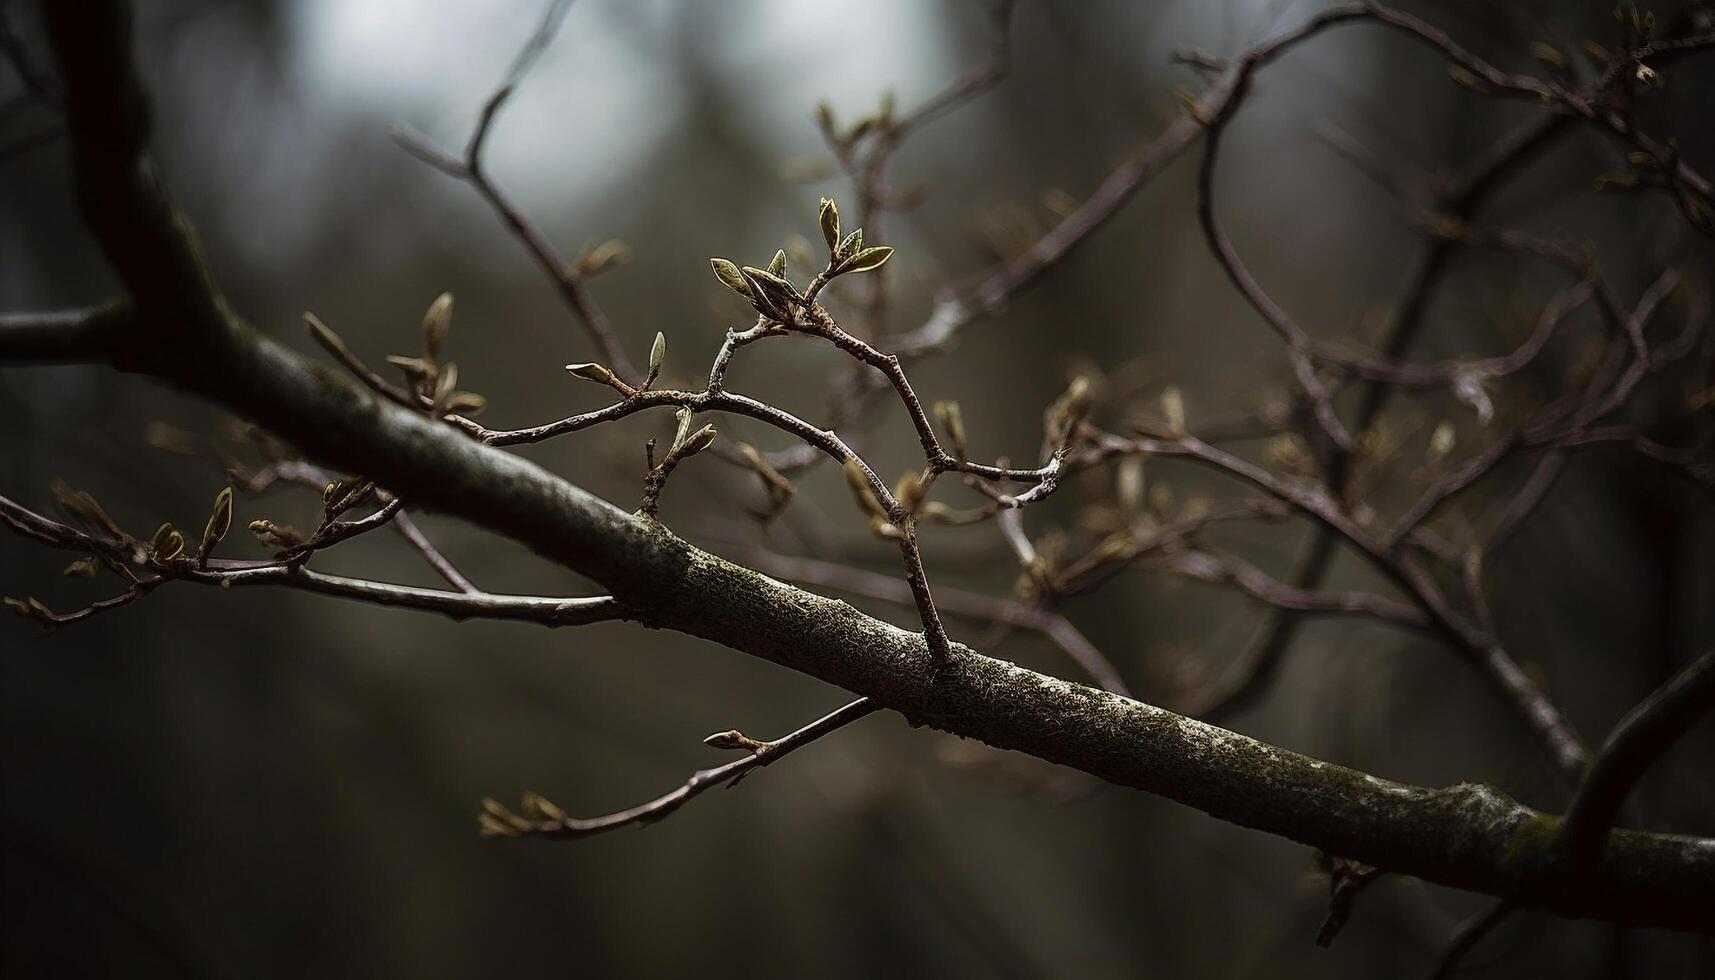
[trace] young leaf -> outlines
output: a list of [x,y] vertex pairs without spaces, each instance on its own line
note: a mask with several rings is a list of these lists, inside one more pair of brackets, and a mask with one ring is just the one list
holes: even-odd
[[703,739],[703,744],[710,747],[721,750],[749,750],[753,751],[758,743],[736,730],[729,730],[712,734]]
[[934,414],[946,432],[955,458],[964,459],[967,455],[966,436],[961,409],[956,401],[940,401],[933,406]]
[[434,300],[426,312],[422,324],[426,360],[437,361],[444,341],[450,329],[450,320],[453,304],[453,295],[449,292],[444,292]]
[[837,206],[831,198],[821,198],[818,218],[821,231],[828,249],[832,253],[837,249],[840,236],[840,220]]
[[751,275],[748,270],[744,274],[748,287],[748,294],[754,309],[765,318],[782,322],[789,319],[789,313],[782,308],[763,281]]
[[895,250],[889,246],[876,246],[860,250],[840,266],[840,274],[868,272],[879,268],[886,263]]
[[486,408],[486,398],[478,393],[464,391],[453,392],[443,409],[446,414],[454,414],[467,417],[477,415]]
[[417,384],[435,376],[436,372],[435,363],[423,358],[408,357],[400,355],[388,355],[386,360],[406,374],[413,384]]
[[277,525],[265,518],[250,522],[248,529],[266,546],[282,549],[290,549],[303,544],[305,539],[301,532],[289,525]]
[[708,448],[713,442],[718,432],[713,425],[705,425],[684,440],[677,448],[674,454],[682,460],[690,457]]
[[916,471],[908,471],[901,476],[895,487],[894,493],[903,508],[909,513],[916,514],[929,489],[922,481]]
[[783,475],[766,461],[754,447],[747,443],[739,443],[738,448],[747,463],[758,475],[766,487],[771,498],[777,498],[791,496],[796,492],[794,485]]
[[880,516],[872,516],[869,523],[869,528],[877,537],[888,540],[897,540],[903,537],[903,532],[895,525]]
[[1447,73],[1454,82],[1478,94],[1485,94],[1489,92],[1490,88],[1487,82],[1461,65],[1449,63],[1447,67]]
[[1089,379],[1078,375],[1064,393],[1049,408],[1045,415],[1045,428],[1050,442],[1057,445],[1065,442],[1089,409],[1091,393]]
[[19,599],[12,597],[4,597],[4,604],[18,615],[27,619],[35,620],[47,627],[58,625],[53,612],[37,598],[30,596],[23,599]]
[[224,488],[216,495],[213,511],[206,524],[197,552],[198,565],[206,564],[206,560],[211,551],[227,535],[231,524],[233,508],[233,489],[229,486]]
[[1538,41],[1530,44],[1530,51],[1533,57],[1548,67],[1558,70],[1564,70],[1567,65],[1567,60],[1564,54],[1557,48],[1544,42]]
[[791,320],[791,307],[802,301],[801,297],[788,281],[764,270],[746,266],[741,270],[752,290],[752,300],[757,309],[765,316],[783,323]]
[[844,465],[844,472],[849,486],[857,503],[872,518],[872,528],[875,521],[887,523],[888,514],[876,496],[874,491],[864,470],[855,459],[848,459]]
[[1451,453],[1455,446],[1456,437],[1455,430],[1451,422],[1443,420],[1434,429],[1428,444],[1428,455],[1431,462],[1438,462]]
[[789,299],[795,300],[800,298],[794,286],[787,280],[778,274],[768,270],[764,270],[753,267],[744,267],[742,271],[752,280],[759,281],[771,292]]
[[770,262],[767,271],[776,276],[784,279],[786,275],[787,263],[787,257],[784,249],[780,249]]
[[72,520],[83,529],[97,535],[119,540],[129,539],[89,492],[73,490],[61,480],[56,479],[50,488],[57,502]]
[[448,363],[441,371],[437,379],[436,386],[433,393],[431,411],[435,417],[440,417],[445,414],[447,401],[455,391],[458,373],[456,364]]
[[689,436],[691,423],[694,416],[690,409],[681,407],[675,414],[677,425],[675,434],[669,449],[669,455],[676,454],[686,441]]
[[716,257],[710,260],[711,266],[718,279],[728,288],[748,299],[753,297],[752,288],[735,264],[725,259]]
[[651,377],[655,376],[659,371],[663,362],[667,347],[664,333],[658,332],[654,340],[649,357],[648,366],[648,372]]
[[565,370],[573,376],[584,380],[602,384],[611,384],[614,376],[610,369],[598,363],[578,363],[565,365]]
[[157,530],[152,539],[152,557],[155,562],[164,563],[173,559],[183,552],[186,543],[182,535],[169,523],[163,523]]
[[844,261],[857,253],[863,247],[863,228],[858,228],[844,238],[837,247],[834,256],[837,261]]
[[98,560],[93,557],[86,557],[75,560],[64,569],[63,574],[69,577],[92,577],[97,574],[100,566]]
[[1139,456],[1126,456],[1121,459],[1115,470],[1115,498],[1124,511],[1135,512],[1142,503],[1146,490],[1143,458]]
[[619,240],[610,239],[582,252],[574,262],[573,269],[574,274],[580,276],[593,276],[628,262],[631,254],[629,247]]
[[1179,388],[1169,385],[1161,392],[1161,404],[1164,418],[1170,431],[1177,436],[1182,436],[1186,430],[1186,415],[1183,396]]
[[522,798],[522,808],[526,816],[533,820],[562,822],[566,820],[568,816],[567,812],[539,794],[532,792],[525,792]]

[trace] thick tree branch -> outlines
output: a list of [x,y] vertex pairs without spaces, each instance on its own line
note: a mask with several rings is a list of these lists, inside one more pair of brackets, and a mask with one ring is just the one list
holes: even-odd
[[[1048,639],[1104,690],[1130,697],[1131,693],[1113,663],[1082,634],[1066,617],[1051,610],[956,589],[942,588],[936,590],[936,602],[944,612],[1033,631]],[[775,577],[906,605],[915,603],[908,584],[897,578],[816,559],[784,555],[754,547],[741,547],[736,554],[743,563]]]

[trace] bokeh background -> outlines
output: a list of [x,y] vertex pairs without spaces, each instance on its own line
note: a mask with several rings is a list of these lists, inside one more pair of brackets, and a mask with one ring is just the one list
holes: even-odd
[[[1332,949],[1312,945],[1327,895],[1309,850],[1128,790],[1070,793],[1067,773],[877,716],[655,826],[569,843],[479,840],[477,801],[536,789],[578,814],[628,807],[723,759],[698,740],[729,726],[772,737],[838,705],[846,693],[707,643],[623,624],[565,630],[445,619],[303,595],[181,587],[43,639],[24,621],[0,622],[0,968],[10,976],[1147,976],[1370,977],[1420,973],[1479,899],[1406,879],[1375,884]],[[369,359],[417,350],[417,319],[441,290],[458,296],[450,349],[466,387],[489,395],[489,425],[528,425],[603,403],[560,369],[593,353],[545,279],[471,189],[409,158],[387,135],[402,122],[456,147],[541,14],[541,0],[312,0],[260,3],[161,0],[139,4],[139,57],[158,104],[157,156],[232,303],[265,331],[310,354],[298,317],[312,309]],[[891,91],[907,109],[987,58],[991,35],[980,2],[578,2],[491,137],[491,172],[566,253],[612,238],[634,254],[592,286],[637,360],[665,332],[669,379],[694,380],[744,309],[706,272],[711,254],[759,265],[791,236],[814,237],[817,198],[849,199],[812,123],[818,98],[853,120]],[[1079,199],[1177,112],[1174,91],[1200,82],[1169,58],[1180,47],[1227,55],[1312,12],[1312,2],[1018,2],[1011,78],[906,143],[893,174],[925,192],[921,208],[889,217],[896,327],[921,323],[935,291],[1048,225],[1054,199]],[[1436,57],[1374,28],[1330,31],[1268,69],[1225,141],[1219,210],[1264,283],[1319,335],[1371,339],[1419,243],[1400,202],[1335,148],[1356,142],[1408,186],[1447,176],[1536,110],[1484,100],[1451,84]],[[1182,389],[1194,424],[1285,390],[1279,344],[1222,280],[1195,226],[1195,150],[1146,188],[1069,263],[912,374],[927,397],[961,401],[980,453],[1035,454],[1042,410],[1076,372],[1127,380],[1146,401],[1170,383]],[[1503,632],[1590,740],[1715,636],[1715,508],[1690,485],[1619,454],[1580,456],[1495,569],[1494,595]],[[1535,806],[1563,805],[1565,787],[1474,673],[1428,641],[1349,621],[1309,627],[1267,701],[1231,720],[1243,732],[1401,781],[1491,781]],[[54,477],[91,491],[130,529],[200,525],[221,469],[146,445],[151,422],[219,434],[229,420],[155,384],[98,368],[0,370],[0,493],[45,508]],[[1590,243],[1626,303],[1670,261],[1707,278],[1710,255],[1659,197],[1596,192],[1594,176],[1621,166],[1621,151],[1583,133],[1564,140],[1511,181],[1482,219]],[[1132,573],[1065,610],[1147,699],[1170,704],[1238,651],[1263,610],[1222,590]],[[0,159],[0,309],[94,303],[116,286],[75,215],[63,141]],[[1469,959],[1467,976],[1708,976],[1715,966],[1709,941],[1522,914]],[[1455,261],[1415,354],[1443,358],[1504,350],[1558,280],[1523,260],[1478,253]],[[1534,70],[1527,45],[1618,39],[1610,3],[1408,4],[1503,66]],[[836,470],[813,471],[768,546],[892,572],[892,549],[868,538]],[[705,457],[682,469],[666,492],[668,524],[714,549],[757,539],[742,510],[759,499],[752,477]],[[528,449],[526,455],[625,506],[639,495],[643,440],[671,424],[654,417]],[[1714,746],[1706,725],[1643,782],[1639,811],[1659,829],[1715,833]],[[476,583],[494,591],[577,594],[590,586],[512,546],[430,513],[419,520]],[[732,384],[820,418],[839,355],[815,343],[768,343],[744,353]],[[1016,574],[992,527],[929,531],[925,545],[936,583],[1006,595]],[[1455,420],[1462,450],[1484,438],[1469,412],[1439,395],[1396,400],[1397,488],[1422,479],[1428,429]],[[0,591],[74,608],[100,587],[57,577],[67,557],[0,536]],[[1646,117],[1710,163],[1710,71],[1673,70]],[[423,585],[437,584],[399,539],[380,533],[317,559],[318,568]],[[1669,413],[1709,377],[1707,346],[1640,403],[1637,419]],[[1305,531],[1292,523],[1228,539],[1270,569],[1287,567]],[[909,466],[915,442],[895,409],[863,443],[884,474]],[[315,495],[287,490],[238,501],[238,519],[314,520]],[[1182,498],[1237,489],[1169,464],[1148,473]],[[1065,522],[1097,489],[1081,484],[1028,518],[1033,534]],[[1020,634],[996,654],[1069,675],[1051,648]],[[1570,340],[1522,383],[1550,391],[1579,354]],[[39,53],[32,4],[10,2],[5,15]],[[1707,414],[1665,433],[1685,445],[1707,436]],[[729,430],[768,449],[786,444],[738,420]],[[874,613],[910,625],[911,610],[857,598]],[[986,624],[954,621],[957,638],[986,638]],[[1338,582],[1370,583],[1363,568],[1340,566]]]

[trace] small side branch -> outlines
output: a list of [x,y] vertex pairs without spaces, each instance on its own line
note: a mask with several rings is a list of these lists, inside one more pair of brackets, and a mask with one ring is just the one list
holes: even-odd
[[1460,924],[1435,964],[1426,976],[1427,980],[1443,980],[1452,975],[1459,962],[1486,936],[1510,917],[1518,907],[1508,900],[1502,899],[1487,910],[1468,919]]
[[1170,554],[1160,559],[1159,564],[1187,577],[1214,584],[1231,584],[1256,600],[1279,608],[1315,615],[1355,616],[1366,617],[1413,629],[1428,629],[1430,621],[1418,607],[1378,594],[1356,591],[1331,591],[1300,588],[1276,579],[1254,565],[1234,556],[1199,550],[1188,550]]
[[453,587],[466,594],[475,594],[481,591],[465,577],[426,536],[406,512],[401,511],[394,517],[393,526],[423,557],[436,572]]
[[182,556],[166,560],[138,557],[136,542],[102,538],[43,516],[0,496],[0,520],[16,532],[53,547],[90,554],[129,583],[126,591],[69,613],[56,613],[34,599],[7,599],[13,610],[50,628],[67,625],[130,603],[169,582],[182,581],[225,588],[272,585],[389,606],[397,606],[444,614],[456,620],[483,618],[534,622],[553,627],[586,624],[627,618],[627,609],[611,596],[557,598],[493,594],[474,591],[451,592],[324,574],[289,561],[253,562],[210,559],[202,566]]
[[592,818],[575,818],[544,798],[531,792],[524,795],[521,814],[513,811],[492,799],[485,800],[479,819],[485,837],[540,837],[571,840],[634,825],[646,825],[667,817],[693,799],[715,786],[733,786],[744,776],[876,711],[879,706],[867,698],[860,698],[786,736],[770,741],[757,741],[735,730],[710,735],[704,742],[716,748],[747,750],[746,756],[731,763],[695,772],[684,784],[666,794],[632,808]]
[[1591,867],[1599,855],[1623,803],[1641,776],[1692,726],[1715,709],[1715,649],[1704,653],[1634,708],[1619,722],[1589,767],[1560,833],[1575,867]]
[[486,171],[483,151],[498,115],[558,30],[570,0],[552,0],[539,27],[522,48],[504,82],[485,103],[461,158],[437,149],[424,136],[406,128],[395,129],[393,138],[408,152],[446,174],[469,183],[493,209],[556,286],[563,299],[597,347],[603,360],[624,380],[635,384],[642,376],[624,350],[607,317],[589,291],[581,271],[562,257],[547,238],[500,190]]

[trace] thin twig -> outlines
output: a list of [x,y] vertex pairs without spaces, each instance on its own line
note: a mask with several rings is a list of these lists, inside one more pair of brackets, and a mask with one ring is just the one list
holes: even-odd
[[717,734],[704,741],[721,748],[747,748],[745,757],[718,767],[698,770],[682,786],[638,806],[592,818],[573,817],[537,794],[525,794],[522,813],[515,813],[492,799],[485,800],[480,824],[486,837],[541,837],[561,839],[586,837],[636,824],[641,826],[665,818],[693,799],[716,786],[731,786],[754,770],[767,765],[878,710],[878,705],[866,698],[860,698],[786,736],[767,742],[754,741],[736,730]]
[[483,151],[499,113],[557,31],[569,5],[569,0],[551,0],[540,24],[515,59],[502,85],[486,100],[462,157],[454,157],[434,147],[426,138],[405,127],[395,128],[393,138],[413,155],[450,176],[466,181],[483,197],[555,284],[562,296],[596,346],[603,360],[625,381],[634,383],[643,377],[628,356],[606,316],[589,291],[583,275],[557,252],[548,239],[500,190],[485,168]]
[[400,511],[393,520],[393,526],[424,558],[431,567],[446,581],[460,591],[469,594],[475,594],[481,591],[465,577],[426,536],[407,513]]
[[[324,574],[287,562],[251,562],[214,559],[204,569],[187,560],[149,561],[144,568],[155,577],[135,580],[124,594],[90,604],[74,612],[44,617],[44,625],[67,625],[129,603],[173,580],[225,588],[272,585],[369,602],[441,613],[455,619],[486,618],[529,621],[551,626],[581,625],[627,617],[625,607],[609,596],[558,598],[505,595],[476,592],[449,592]],[[0,519],[19,532],[58,548],[104,556],[114,563],[129,566],[132,558],[130,544],[103,540],[35,513],[9,499],[0,496]]]
[[1487,910],[1471,917],[1460,924],[1435,964],[1426,976],[1426,980],[1444,980],[1452,974],[1460,961],[1486,936],[1510,917],[1518,907],[1510,901],[1502,898]]

